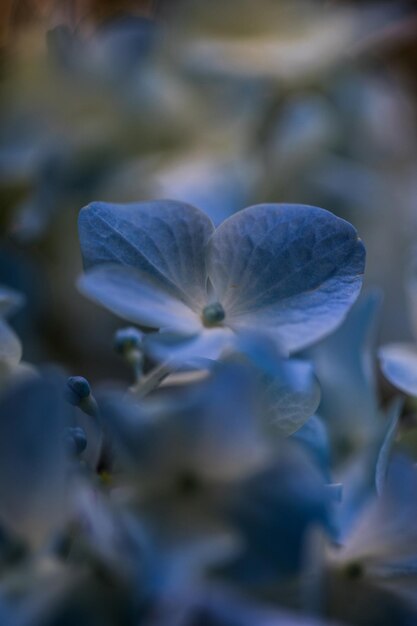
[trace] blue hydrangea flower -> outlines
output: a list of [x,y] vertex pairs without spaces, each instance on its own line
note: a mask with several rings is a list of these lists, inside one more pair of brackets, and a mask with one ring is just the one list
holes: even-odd
[[[332,603],[333,611],[338,610],[338,617],[348,618],[349,623],[396,624],[414,624],[417,618],[417,530],[415,522],[417,510],[417,474],[414,466],[407,458],[395,457],[389,467],[384,487],[380,495],[370,498],[366,506],[358,516],[348,535],[340,548],[331,550],[328,556],[328,565],[331,569],[330,588],[328,592],[337,596]],[[355,602],[351,604],[345,599],[354,594]]]
[[336,328],[342,321],[360,291],[365,259],[364,247],[355,230],[349,223],[320,208],[298,205],[267,204],[250,207],[229,218],[216,229],[203,212],[189,205],[167,200],[125,205],[115,205],[97,202],[83,208],[79,218],[79,231],[85,271],[79,282],[81,291],[116,314],[139,325],[156,328],[188,338],[188,356],[217,357],[240,334],[265,333],[286,352],[294,352],[313,343]]

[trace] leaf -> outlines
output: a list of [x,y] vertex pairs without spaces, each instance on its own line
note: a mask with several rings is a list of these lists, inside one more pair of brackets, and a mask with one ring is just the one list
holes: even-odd
[[290,353],[299,350],[328,334],[341,323],[360,292],[365,261],[365,251],[355,229],[347,222],[320,208],[298,205],[265,204],[250,207],[226,220],[211,237],[208,249],[208,268],[217,298],[227,311],[227,322],[235,330],[253,328],[268,330]]

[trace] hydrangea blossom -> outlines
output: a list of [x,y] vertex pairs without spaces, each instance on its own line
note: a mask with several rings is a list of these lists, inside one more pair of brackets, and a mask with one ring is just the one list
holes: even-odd
[[374,358],[375,358],[375,341],[377,318],[380,311],[381,298],[377,290],[362,295],[354,305],[343,323],[335,332],[308,351],[308,355],[313,363],[322,391],[321,401],[318,411],[321,417],[325,420],[331,437],[334,463],[338,465],[348,460],[356,451],[380,438],[380,431],[384,421],[379,408],[379,401],[376,390]]
[[[390,465],[384,487],[380,495],[370,498],[364,510],[359,514],[350,532],[339,549],[334,548],[328,551],[328,566],[332,569],[328,592],[336,597],[331,604],[333,613],[337,611],[337,617],[345,618],[354,623],[366,623],[361,620],[365,615],[367,623],[386,625],[415,623],[417,607],[416,600],[416,574],[417,534],[415,525],[417,476],[415,468],[407,458],[396,457]],[[352,592],[356,601],[351,605],[346,600]]]
[[145,203],[118,205],[96,202],[84,208],[79,216],[79,228],[85,271],[78,284],[82,292],[121,317],[140,325],[163,330],[188,339],[188,348],[183,355],[184,359],[199,356],[217,358],[226,347],[232,345],[235,335],[266,334],[287,354],[299,350],[328,334],[340,324],[360,291],[365,258],[364,247],[355,230],[349,223],[320,208],[301,205],[264,204],[250,207],[232,216],[215,229],[209,218],[200,210],[178,202],[165,200]]

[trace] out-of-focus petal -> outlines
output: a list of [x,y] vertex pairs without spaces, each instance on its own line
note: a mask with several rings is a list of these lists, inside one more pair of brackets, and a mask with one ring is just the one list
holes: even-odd
[[387,379],[397,388],[409,395],[417,396],[417,348],[414,344],[400,343],[393,343],[383,346],[379,351],[379,356],[382,370]]
[[361,295],[342,324],[335,332],[307,352],[307,356],[313,361],[322,392],[321,402],[318,412],[326,422],[332,442],[335,460],[337,464],[365,444],[373,440],[380,430],[381,422],[376,389],[375,360],[375,339],[378,317],[381,305],[381,295],[377,290]]
[[5,321],[0,318],[0,370],[3,366],[12,367],[17,366],[21,359],[22,355],[22,347],[19,339],[15,333]]

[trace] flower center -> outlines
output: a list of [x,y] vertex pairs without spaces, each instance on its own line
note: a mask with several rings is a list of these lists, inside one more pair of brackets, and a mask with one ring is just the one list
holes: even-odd
[[215,302],[208,305],[203,309],[202,315],[202,319],[204,326],[209,327],[215,326],[220,324],[224,320],[225,316],[225,312],[223,306],[219,302]]

